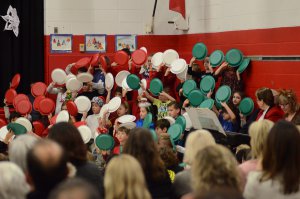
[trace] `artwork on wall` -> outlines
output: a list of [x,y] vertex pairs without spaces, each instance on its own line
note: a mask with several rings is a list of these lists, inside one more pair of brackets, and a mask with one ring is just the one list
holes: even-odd
[[50,45],[51,53],[68,53],[72,52],[72,34],[51,34],[50,37]]
[[100,34],[86,34],[85,37],[85,50],[86,52],[97,53],[105,53],[106,51],[106,35]]
[[116,51],[120,50],[124,48],[128,48],[131,51],[135,51],[137,47],[136,35],[116,35],[115,41],[116,43]]

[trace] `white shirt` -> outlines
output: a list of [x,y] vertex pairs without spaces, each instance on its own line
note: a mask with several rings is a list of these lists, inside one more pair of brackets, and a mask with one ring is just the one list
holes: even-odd
[[264,110],[263,114],[261,116],[258,120],[259,121],[264,120],[264,118],[267,112],[270,107],[269,107],[265,110]]

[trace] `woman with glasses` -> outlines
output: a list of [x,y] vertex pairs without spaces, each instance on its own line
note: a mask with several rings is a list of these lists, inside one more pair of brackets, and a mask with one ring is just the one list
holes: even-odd
[[279,105],[284,113],[284,119],[293,123],[296,125],[300,125],[300,110],[299,105],[297,101],[297,97],[293,90],[281,90],[280,89],[278,98],[279,102]]

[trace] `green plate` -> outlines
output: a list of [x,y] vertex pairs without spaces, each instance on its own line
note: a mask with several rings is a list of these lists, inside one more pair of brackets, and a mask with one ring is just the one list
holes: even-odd
[[175,141],[179,140],[181,135],[183,131],[182,126],[179,124],[174,123],[174,124],[170,126],[167,132],[169,134],[173,141]]
[[149,128],[152,122],[152,114],[150,113],[148,113],[144,119],[143,124],[143,128]]
[[101,134],[97,136],[95,142],[97,147],[102,150],[109,150],[113,149],[114,145],[114,141],[113,137],[107,134]]
[[195,81],[193,80],[188,80],[186,81],[185,81],[182,87],[183,89],[183,94],[184,96],[188,96],[189,93],[193,90],[197,88],[197,85]]
[[222,106],[219,101],[215,100],[215,105],[217,109],[222,109]]
[[191,105],[195,107],[198,107],[202,102],[203,100],[204,102],[205,97],[199,89],[194,89],[196,90],[193,90],[189,93],[188,98],[190,102]]
[[226,54],[225,59],[227,63],[228,61],[229,66],[236,67],[240,65],[242,63],[243,59],[243,55],[241,51],[237,49],[233,49],[229,50]]
[[155,142],[159,141],[158,140],[157,134],[156,134],[155,130],[151,129],[150,128],[150,132]]
[[163,85],[160,79],[156,78],[154,78],[150,83],[150,91],[153,95],[158,96],[160,92],[161,93],[163,90]]
[[227,102],[230,98],[231,94],[231,90],[229,86],[225,85],[222,86],[217,90],[216,95],[216,97],[215,95],[217,101],[222,102]]
[[224,59],[224,54],[221,50],[217,50],[213,52],[210,56],[209,61],[210,59],[210,64],[212,67],[216,67],[220,65],[224,60],[225,58]]
[[192,52],[193,56],[197,58],[195,59],[202,60],[207,56],[207,48],[205,44],[203,43],[198,43],[194,45]]
[[201,80],[200,84],[200,88],[202,92],[203,90],[203,93],[207,94],[210,90],[214,90],[215,86],[215,80],[212,76],[208,75],[207,75]]
[[214,104],[214,100],[212,99],[208,99],[204,100],[200,105],[200,108],[205,108],[212,109],[212,108]]
[[26,129],[23,125],[16,123],[10,123],[7,125],[7,129],[9,130],[13,130],[12,131],[15,135],[19,135],[26,134],[27,130]]
[[237,69],[239,73],[242,73],[248,66],[250,62],[250,58],[245,58],[242,62],[238,69]]
[[247,97],[248,98],[245,98],[241,101],[239,105],[239,109],[242,114],[246,116],[250,115],[254,109],[254,103],[252,99]]
[[130,88],[134,90],[138,90],[140,87],[140,79],[137,75],[133,74],[129,74],[126,79],[127,84],[129,87]]
[[177,117],[175,121],[175,123],[180,124],[182,126],[183,132],[186,128],[186,120],[184,116],[181,115]]

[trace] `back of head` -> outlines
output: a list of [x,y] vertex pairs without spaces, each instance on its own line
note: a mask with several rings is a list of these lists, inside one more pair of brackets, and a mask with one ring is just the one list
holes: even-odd
[[32,148],[34,144],[38,139],[35,137],[29,134],[25,134],[19,136],[10,143],[9,148],[9,159],[16,164],[25,172],[27,171],[27,155],[28,151]]
[[282,120],[274,125],[269,134],[266,143],[265,149],[264,147],[262,164],[263,172],[262,180],[274,179],[276,177],[281,176],[282,178],[283,194],[290,194],[299,191],[300,177],[300,135],[299,131],[296,126],[289,122]]
[[206,147],[206,146],[215,145],[215,141],[212,135],[206,130],[197,130],[191,133],[190,133],[186,141],[186,147],[184,157],[184,162],[185,162],[190,165],[192,165],[193,162],[198,151],[199,151]]
[[65,122],[61,122],[54,125],[50,128],[48,138],[53,140],[60,144],[64,149],[70,162],[77,166],[87,161],[87,148],[83,141],[81,136],[79,132],[75,126],[69,123]]
[[166,119],[161,119],[157,120],[157,121],[155,125],[157,127],[161,129],[167,128],[167,130],[170,126],[170,122]]
[[26,184],[26,179],[24,174],[20,168],[15,164],[11,162],[5,161],[4,162],[0,162],[0,186],[1,184],[0,193],[0,198],[3,199],[25,199],[26,195],[29,191],[29,187],[27,183]]
[[142,169],[138,161],[133,157],[129,155],[124,154],[119,156],[112,159],[109,163],[106,169],[105,177],[104,182],[106,199],[124,199],[128,198],[133,199],[137,199],[141,198],[146,199],[150,198],[150,195],[146,187],[146,183]]
[[261,158],[265,144],[266,141],[269,133],[274,124],[272,121],[268,120],[262,120],[260,121],[256,121],[251,124],[249,128],[249,134],[251,138],[250,145],[251,143],[251,147],[252,157],[253,159],[260,158]]
[[274,97],[271,89],[263,87],[264,88],[259,88],[256,92],[256,96],[259,100],[263,100],[263,102],[269,106],[274,106]]

